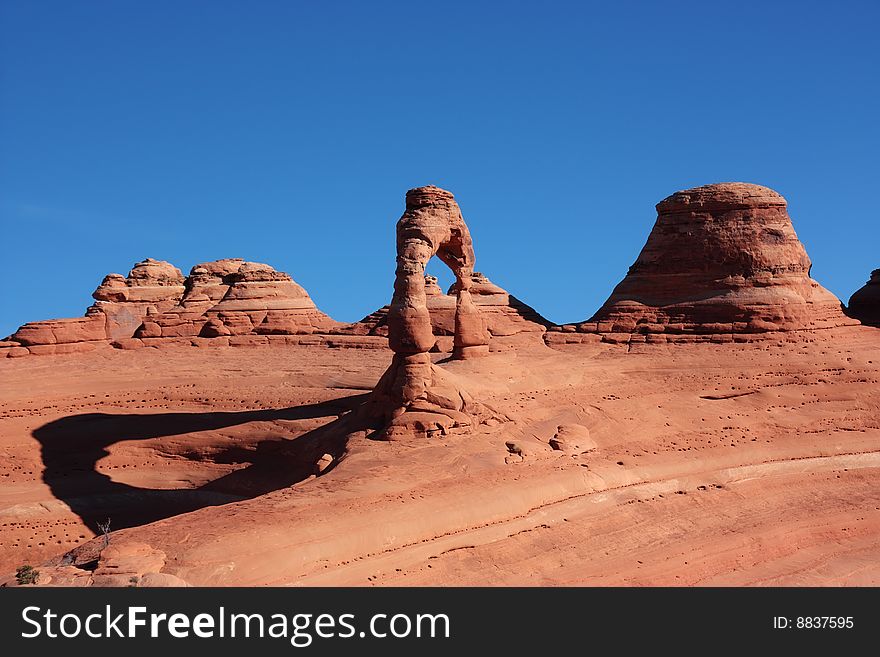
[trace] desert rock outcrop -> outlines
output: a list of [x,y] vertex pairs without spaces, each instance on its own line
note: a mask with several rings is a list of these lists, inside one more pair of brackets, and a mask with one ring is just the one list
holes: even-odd
[[326,331],[337,326],[336,322],[317,309],[307,292],[286,273],[277,271],[269,265],[236,259],[225,259],[196,265],[186,280],[186,289],[180,304],[160,314],[146,318],[143,324],[135,333],[135,337],[144,338],[177,337],[213,337],[258,334],[304,334]]
[[[470,293],[475,305],[480,309],[491,337],[501,337],[526,332],[543,332],[551,323],[533,309],[499,286],[491,282],[488,277],[479,272],[474,272],[471,278]],[[429,299],[429,307],[432,311],[432,321],[440,331],[448,324],[449,311],[445,312],[438,302],[433,309]],[[446,296],[454,298],[458,295],[458,283],[451,285]]]
[[98,313],[84,317],[55,319],[30,322],[22,326],[10,337],[10,341],[28,347],[101,341],[107,339],[105,321]]
[[842,312],[840,301],[810,277],[811,262],[795,232],[786,209],[786,199],[769,188],[747,183],[719,183],[677,192],[657,204],[658,218],[639,257],[602,307],[590,320],[575,327],[576,331],[612,335],[638,334],[665,341],[661,336],[702,335],[754,335],[772,332],[830,328],[851,323]]
[[86,314],[102,314],[105,318],[108,338],[112,340],[131,337],[149,312],[162,312],[176,305],[180,300],[184,292],[184,277],[179,269],[167,262],[147,258],[135,265],[126,277],[116,274],[108,274],[92,296],[96,301]]
[[365,416],[383,426],[382,434],[390,440],[463,431],[472,425],[479,407],[448,373],[432,363],[429,352],[435,344],[426,288],[431,289],[430,280],[426,286],[425,267],[434,254],[449,267],[455,276],[457,295],[454,313],[453,358],[462,359],[483,355],[488,352],[488,334],[481,314],[471,297],[475,256],[470,234],[452,194],[433,185],[409,190],[406,195],[406,210],[397,224],[397,265],[393,299],[388,311],[389,345],[394,353],[391,365],[381,378],[362,410]]
[[114,273],[107,275],[92,295],[96,302],[88,308],[84,317],[46,320],[26,323],[10,336],[9,341],[23,347],[35,354],[66,353],[91,349],[98,343],[116,339],[130,337],[149,312],[159,312],[176,304],[184,291],[184,278],[180,271],[169,263],[149,258],[136,264],[126,277]]
[[[241,336],[240,340],[266,343],[269,336],[327,334],[341,325],[317,309],[305,290],[284,273],[264,264],[235,259],[225,259],[196,265],[187,278],[170,263],[149,258],[134,265],[127,277],[114,273],[107,275],[93,294],[95,301],[83,317],[47,320],[27,323],[6,340],[0,342],[0,357],[15,357],[33,354],[57,354],[91,350],[101,344],[133,349],[148,343],[154,346],[184,342],[189,345],[190,339]],[[377,345],[356,343],[351,346],[375,347]]]
[[870,280],[861,288],[853,294],[847,307],[847,314],[867,325],[880,326],[880,268],[872,272]]
[[[479,308],[489,336],[489,345],[492,346],[495,339],[523,333],[541,334],[552,324],[535,310],[492,282],[482,273],[474,272],[471,277],[470,295],[475,306]],[[452,337],[454,333],[457,290],[454,284],[445,294],[438,285],[436,277],[425,276],[426,303],[434,336]],[[388,311],[391,306],[384,306],[358,322],[341,328],[338,332],[359,335],[388,335]]]

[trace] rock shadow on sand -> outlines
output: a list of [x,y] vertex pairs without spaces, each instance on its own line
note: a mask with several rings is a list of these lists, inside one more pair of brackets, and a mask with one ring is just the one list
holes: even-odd
[[[315,463],[325,452],[337,459],[345,450],[346,434],[339,416],[361,403],[366,395],[353,395],[318,403],[287,408],[228,412],[175,412],[151,414],[113,413],[88,413],[64,417],[38,427],[31,434],[40,444],[44,469],[42,477],[56,499],[65,503],[89,528],[98,533],[98,523],[111,519],[111,530],[138,526],[205,507],[248,499],[294,485],[315,474]],[[125,441],[139,441],[222,429],[252,422],[316,419],[333,418],[328,423],[290,439],[279,437],[257,441],[246,446],[231,446],[212,453],[209,460],[216,463],[243,463],[247,465],[196,488],[186,489],[160,489],[139,487],[115,481],[97,469],[98,462],[109,454],[110,446]]]

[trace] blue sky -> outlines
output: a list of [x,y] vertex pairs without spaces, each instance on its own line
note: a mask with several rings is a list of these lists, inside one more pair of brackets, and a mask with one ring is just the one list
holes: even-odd
[[[592,314],[634,261],[655,219],[654,204],[676,190],[723,180],[763,183],[786,195],[796,229],[814,262],[813,277],[846,300],[879,265],[878,212],[880,2],[334,2],[179,0],[4,1],[0,6],[0,216],[4,279],[0,291],[0,337],[26,321],[82,314],[102,277],[149,256],[172,261],[185,272],[198,262],[227,256],[265,262],[290,273],[329,315],[355,321],[390,299],[394,266],[394,228],[407,188],[432,183],[455,192],[475,240],[478,269],[556,322],[579,321]],[[450,279],[435,262],[430,271]]]

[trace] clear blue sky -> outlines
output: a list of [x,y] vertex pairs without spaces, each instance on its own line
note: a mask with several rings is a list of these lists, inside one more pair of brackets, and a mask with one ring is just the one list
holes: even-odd
[[0,11],[0,241],[3,245],[0,337],[25,321],[82,314],[104,273],[126,273],[133,263],[148,256],[172,261],[185,272],[198,261],[237,256],[268,263],[291,274],[326,312],[341,320],[356,320],[388,301],[394,277],[394,229],[407,188],[432,183],[454,191],[476,240],[477,268],[556,322],[583,320],[594,312],[634,260],[655,220],[654,204],[676,190],[712,182],[743,181],[765,184],[786,195],[797,230],[814,262],[813,276],[846,300],[880,264],[878,206],[880,127],[880,2],[336,2],[177,0],[3,0]]

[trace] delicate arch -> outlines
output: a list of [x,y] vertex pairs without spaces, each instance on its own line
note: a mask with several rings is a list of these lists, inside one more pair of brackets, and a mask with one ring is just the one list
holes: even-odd
[[432,364],[429,353],[435,343],[427,302],[425,268],[430,259],[435,255],[453,271],[457,295],[452,358],[457,359],[477,357],[488,353],[489,336],[479,311],[472,301],[470,292],[475,258],[471,236],[452,194],[435,186],[412,189],[406,194],[406,210],[397,224],[397,263],[393,297],[388,313],[389,345],[394,352],[392,363],[376,386],[368,406],[372,415],[390,423],[416,405],[420,410],[409,415],[412,423],[399,421],[396,426],[401,435],[413,433],[430,433],[423,416],[427,414],[431,419],[426,423],[445,431],[448,426],[465,426],[467,415],[461,412],[466,406],[465,396],[459,392],[436,394],[431,392],[443,374]]

